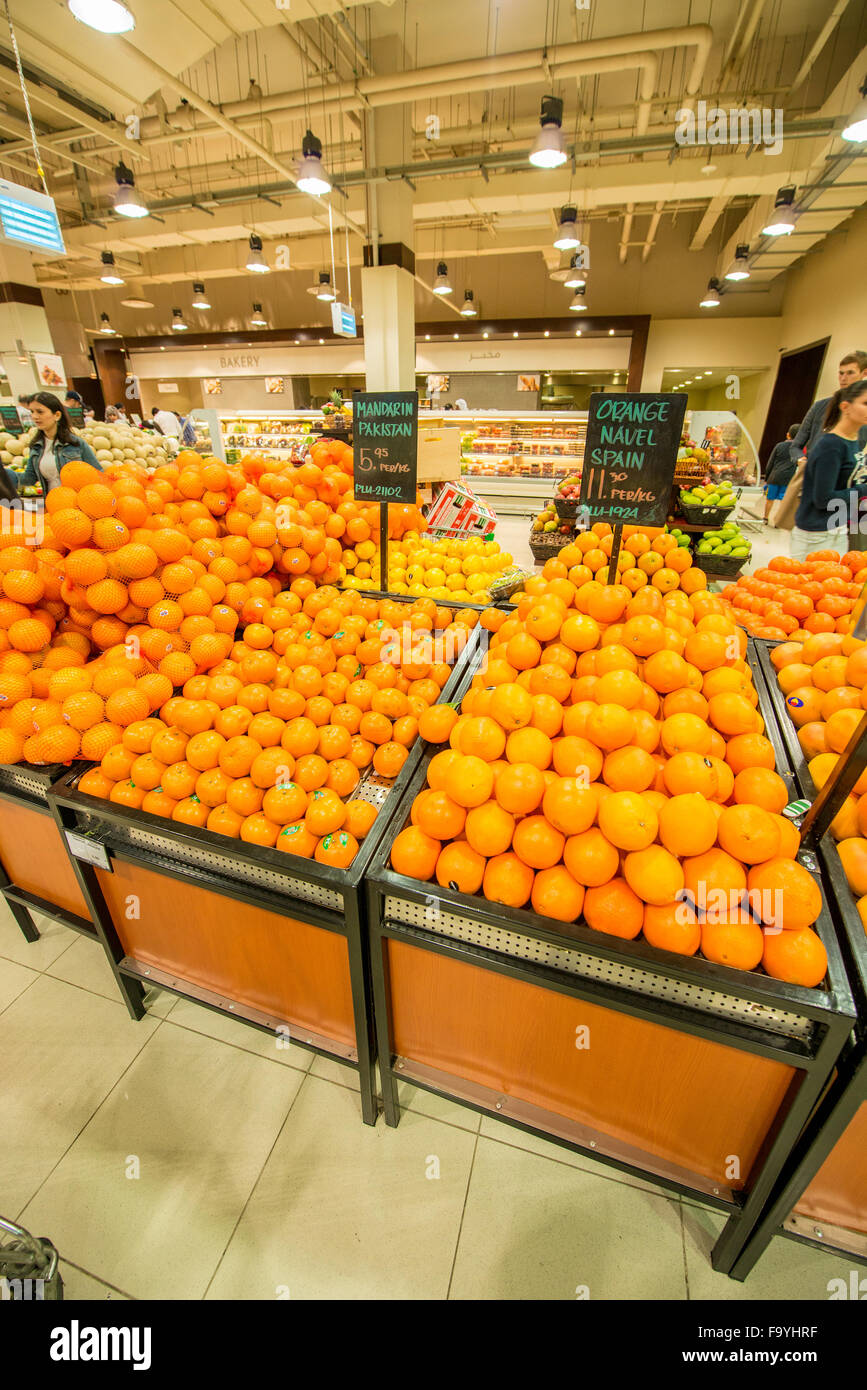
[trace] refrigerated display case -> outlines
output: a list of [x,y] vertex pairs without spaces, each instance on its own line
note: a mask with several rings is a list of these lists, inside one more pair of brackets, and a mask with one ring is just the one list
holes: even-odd
[[538,512],[551,493],[552,487],[570,475],[579,473],[582,467],[588,412],[546,412],[488,412],[458,416],[462,429],[461,472],[476,494],[490,502],[498,513],[520,515]]

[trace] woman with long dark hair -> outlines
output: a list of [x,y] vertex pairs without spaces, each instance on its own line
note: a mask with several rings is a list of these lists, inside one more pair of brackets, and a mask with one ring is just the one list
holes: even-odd
[[7,469],[6,476],[19,492],[25,486],[41,485],[44,496],[60,483],[60,471],[67,462],[80,459],[101,471],[101,467],[93,451],[83,438],[73,432],[64,406],[57,396],[48,392],[40,392],[32,396],[29,407],[37,432],[31,443],[27,464],[22,474],[16,474]]
[[[850,547],[850,532],[857,536],[860,530],[861,502],[867,495],[867,448],[859,445],[859,434],[867,425],[867,379],[863,378],[839,390],[830,399],[824,422],[824,431],[810,448],[804,475],[803,489],[791,541],[791,557],[801,560],[814,551],[830,549],[845,553]],[[867,513],[863,521],[867,528]]]

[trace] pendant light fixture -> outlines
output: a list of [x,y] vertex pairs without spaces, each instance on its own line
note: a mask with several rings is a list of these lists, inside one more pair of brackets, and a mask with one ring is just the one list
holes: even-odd
[[117,330],[112,327],[108,314],[104,312],[100,316],[100,333],[109,336],[117,336]]
[[570,250],[578,248],[580,244],[577,225],[577,208],[573,206],[566,206],[561,209],[559,228],[553,244],[559,250]]
[[861,98],[841,134],[842,138],[848,142],[856,143],[867,141],[867,77],[859,90]]
[[114,256],[111,251],[103,251],[101,254],[102,271],[100,278],[103,283],[114,286],[123,285],[125,282],[122,277],[116,272]]
[[529,155],[529,162],[537,168],[551,169],[559,167],[567,161],[567,154],[561,128],[563,116],[563,101],[552,95],[544,96],[541,103],[540,124],[541,128]]
[[251,327],[259,327],[263,328],[268,326],[268,322],[263,313],[261,303],[254,302],[253,307],[253,313],[250,321]]
[[312,195],[322,196],[331,191],[332,184],[322,163],[322,144],[308,128],[302,142],[302,160],[299,167],[296,185],[302,191]]
[[576,289],[572,300],[569,305],[569,310],[573,312],[581,312],[586,311],[587,307],[585,300],[585,289],[583,287]]
[[444,260],[437,263],[437,271],[436,278],[433,285],[433,293],[442,296],[453,293],[453,288],[449,280],[447,263]]
[[700,307],[705,308],[715,308],[720,306],[719,286],[718,281],[712,278],[709,282],[707,289],[700,302]]
[[245,267],[252,273],[268,273],[270,269],[263,255],[263,245],[261,237],[254,233],[249,236],[249,251]]
[[193,282],[193,291],[192,308],[199,310],[209,310],[211,306],[205,291],[205,287],[203,282]]
[[316,288],[316,298],[325,302],[334,302],[337,298],[331,284],[330,272],[320,272],[318,278],[318,284]]
[[474,302],[474,296],[472,291],[468,290],[465,293],[464,301],[460,311],[463,317],[473,317],[477,316],[478,312]]
[[188,325],[185,321],[181,308],[173,308],[173,317],[171,326],[172,330],[176,332],[187,331]]
[[115,177],[118,187],[113,199],[115,213],[131,219],[143,218],[149,215],[147,207],[136,189],[133,172],[120,160],[115,169]]
[[577,289],[581,289],[585,287],[587,279],[586,271],[583,269],[581,252],[580,250],[572,256],[569,269],[563,282],[566,288]]
[[729,281],[739,282],[750,278],[749,257],[749,244],[737,244],[734,259],[725,273],[724,278]]
[[101,33],[112,34],[129,33],[135,26],[135,20],[129,8],[117,0],[68,0],[69,9],[76,19]]
[[767,225],[762,230],[764,235],[768,236],[789,235],[794,231],[796,221],[793,206],[796,190],[794,186],[787,186],[779,190],[776,197],[775,207]]

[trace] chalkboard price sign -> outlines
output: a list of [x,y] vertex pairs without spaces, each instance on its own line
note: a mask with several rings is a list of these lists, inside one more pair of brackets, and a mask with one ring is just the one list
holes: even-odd
[[85,424],[84,411],[83,406],[72,406],[70,405],[66,407],[68,417],[72,426],[76,429],[83,429]]
[[603,521],[655,527],[664,527],[670,507],[671,493],[687,398],[685,394],[619,393],[593,393],[591,397],[579,502],[592,522]]
[[418,437],[418,392],[357,392],[353,394],[353,462],[354,494],[356,499],[384,503],[414,503],[416,498]]
[[16,407],[12,405],[5,406],[0,406],[0,423],[5,431],[16,436],[20,436],[23,432],[23,427]]

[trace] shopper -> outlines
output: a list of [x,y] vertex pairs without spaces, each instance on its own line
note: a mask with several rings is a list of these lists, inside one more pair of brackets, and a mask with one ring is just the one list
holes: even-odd
[[34,396],[29,394],[19,394],[17,407],[20,423],[26,428],[31,428],[33,421],[29,406]]
[[84,404],[82,396],[72,388],[68,388],[64,400],[64,404],[67,408],[71,406],[84,408]]
[[27,465],[21,475],[5,470],[7,477],[19,491],[26,486],[41,485],[44,496],[60,484],[60,471],[67,462],[81,460],[102,471],[94,452],[84,439],[72,431],[65,408],[57,396],[47,392],[39,392],[31,400],[30,410],[37,432],[31,444]]
[[170,436],[180,440],[181,429],[178,419],[174,412],[154,407],[152,411],[152,418],[157,427],[163,435]]
[[772,505],[777,501],[781,501],[794,474],[798,463],[790,458],[790,443],[800,429],[800,424],[795,423],[788,428],[786,439],[775,445],[768,463],[765,491],[766,500],[763,520],[767,525]]
[[190,418],[179,414],[177,416],[181,432],[179,437],[183,446],[195,446],[197,439],[195,428]]
[[[818,399],[807,412],[797,433],[790,445],[790,458],[796,465],[805,447],[809,456],[810,449],[825,427],[823,423],[832,397]],[[867,351],[855,350],[842,358],[838,366],[838,389],[842,389],[867,376]],[[862,442],[867,443],[867,431]]]
[[119,421],[120,417],[116,407],[110,405],[105,408],[105,423],[110,424],[114,424]]
[[[844,553],[849,547],[849,531],[858,532],[862,499],[867,498],[867,460],[864,449],[858,446],[859,433],[867,426],[867,380],[861,379],[837,392],[832,398],[824,422],[824,429],[808,453],[801,498],[795,520],[790,549],[793,559],[803,560],[813,551],[829,549]],[[867,513],[863,521],[867,528]]]

